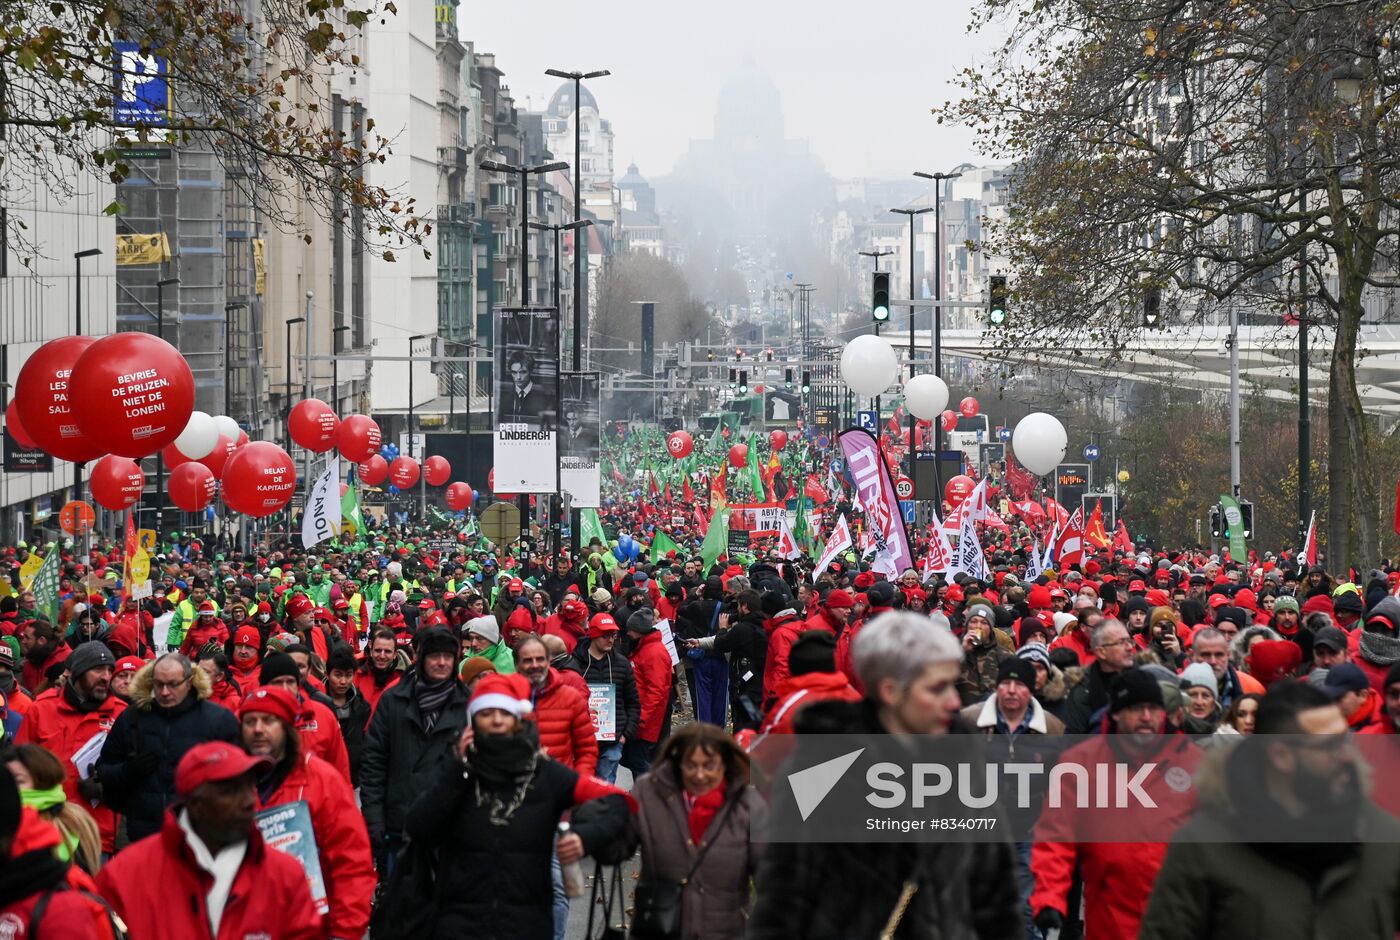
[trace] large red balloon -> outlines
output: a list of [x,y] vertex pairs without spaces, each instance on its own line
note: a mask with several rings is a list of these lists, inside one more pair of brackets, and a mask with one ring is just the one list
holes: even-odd
[[771,432],[769,437],[771,449],[776,452],[783,450],[788,442],[788,434],[784,431],[780,429]]
[[469,484],[458,481],[450,484],[445,491],[445,500],[448,507],[454,511],[461,511],[470,507],[473,500],[473,494]]
[[442,456],[435,455],[427,458],[424,464],[424,471],[428,485],[436,487],[444,485],[449,479],[452,473],[450,462]]
[[124,456],[108,455],[97,461],[91,472],[90,485],[94,500],[107,509],[114,511],[124,510],[135,504],[140,499],[146,478],[139,465],[133,460]]
[[171,502],[179,508],[188,512],[198,512],[208,506],[213,499],[217,488],[217,483],[213,473],[209,468],[198,462],[187,460],[170,473],[168,488]]
[[5,409],[5,427],[18,445],[25,449],[32,450],[37,448],[37,444],[24,428],[18,414],[17,399],[12,399]]
[[222,480],[227,467],[227,463],[230,458],[238,449],[235,442],[221,434],[214,448],[209,454],[197,461],[209,469],[216,479]]
[[946,432],[950,432],[954,430],[957,424],[958,416],[951,410],[946,410],[941,413],[940,418],[942,429]]
[[969,396],[960,401],[958,411],[964,417],[971,418],[976,417],[979,413],[979,403],[975,398]]
[[417,484],[420,476],[420,467],[417,461],[407,456],[401,456],[394,459],[389,465],[389,477],[392,484],[400,489],[407,489]]
[[37,349],[25,362],[16,380],[15,399],[20,420],[34,442],[41,449],[57,458],[83,464],[102,455],[106,452],[83,437],[74,409],[70,406],[69,379],[74,365],[83,353],[96,342],[95,338],[84,336],[69,336],[50,341]]
[[733,445],[729,448],[728,455],[730,465],[735,468],[741,468],[745,466],[747,462],[748,452],[747,444],[739,443]]
[[972,479],[965,475],[959,474],[949,479],[945,485],[945,496],[951,507],[957,507],[972,493],[976,485]]
[[291,457],[280,447],[267,441],[255,441],[237,450],[226,462],[223,479],[223,498],[228,507],[236,512],[256,517],[268,516],[284,508],[291,499],[296,486],[296,469]]
[[298,402],[292,409],[288,418],[288,428],[291,439],[300,446],[315,453],[325,453],[336,445],[339,420],[329,405],[318,399],[312,398]]
[[683,430],[678,430],[671,433],[667,439],[668,452],[674,459],[683,459],[693,451],[693,440],[691,435]]
[[357,463],[367,460],[379,450],[382,440],[381,430],[371,417],[361,414],[354,414],[342,419],[337,430],[336,442],[341,456],[350,461]]
[[170,471],[191,461],[191,459],[179,451],[176,445],[173,443],[163,447],[160,453],[164,463],[165,470]]
[[375,454],[357,465],[356,472],[361,482],[371,486],[376,486],[382,483],[387,479],[389,471],[388,463],[380,454]]
[[162,338],[141,332],[123,332],[107,336],[94,342],[74,364],[69,384],[78,425],[84,437],[107,452],[137,459],[152,454],[176,439],[183,432],[194,409],[195,389],[191,368],[177,349]]

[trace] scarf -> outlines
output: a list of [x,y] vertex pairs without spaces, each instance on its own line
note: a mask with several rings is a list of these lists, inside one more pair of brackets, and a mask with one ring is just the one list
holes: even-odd
[[429,683],[420,676],[415,684],[414,694],[418,704],[424,731],[430,733],[438,720],[445,704],[452,694],[457,684],[455,679],[451,677],[436,683]]
[[86,698],[81,695],[73,684],[69,683],[64,685],[62,692],[65,700],[75,709],[82,714],[89,714],[101,708],[104,702]]
[[3,692],[7,697],[13,694],[17,686],[17,679],[12,671],[0,672],[0,692]]
[[66,795],[61,784],[45,789],[20,789],[21,804],[32,808],[37,812],[43,812],[63,805],[66,801]]
[[473,783],[476,805],[487,807],[489,820],[493,826],[506,826],[525,799],[535,775],[540,755],[538,733],[533,723],[524,723],[520,732],[513,734],[478,736],[469,751],[466,760],[467,776]]
[[20,854],[8,860],[0,869],[0,908],[9,907],[25,898],[44,893],[64,883],[69,866],[67,862],[60,860],[51,848],[43,848]]
[[719,785],[702,795],[693,797],[687,792],[683,792],[684,801],[688,812],[687,818],[692,845],[698,846],[709,827],[723,805],[726,798],[727,780],[721,779]]
[[1363,632],[1359,638],[1359,650],[1367,661],[1376,665],[1389,666],[1400,660],[1400,638],[1392,637],[1382,633],[1372,632]]

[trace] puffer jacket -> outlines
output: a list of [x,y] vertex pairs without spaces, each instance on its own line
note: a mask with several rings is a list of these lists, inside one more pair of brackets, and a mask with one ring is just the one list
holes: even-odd
[[[136,672],[130,684],[131,705],[116,718],[94,769],[103,787],[103,802],[127,817],[127,829],[132,842],[160,831],[167,807],[175,802],[174,771],[180,759],[195,745],[210,741],[236,742],[239,734],[239,721],[232,712],[208,700],[212,688],[207,673],[196,665],[191,672],[192,686],[183,702],[169,709],[156,705],[153,695],[153,663]],[[128,761],[140,750],[156,753],[157,767],[148,777],[132,780],[124,772]]]
[[587,698],[581,695],[554,667],[550,667],[543,688],[533,691],[534,716],[538,727],[541,745],[551,758],[583,775],[589,776],[595,772],[598,758],[598,749]]

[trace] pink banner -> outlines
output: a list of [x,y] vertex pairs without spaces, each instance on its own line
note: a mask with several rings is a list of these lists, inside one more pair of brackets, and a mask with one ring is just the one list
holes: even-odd
[[915,567],[901,511],[887,464],[882,458],[877,442],[868,432],[860,429],[850,429],[841,433],[838,439],[847,463],[847,469],[855,484],[860,504],[869,525],[870,534],[880,549],[886,552],[899,572]]

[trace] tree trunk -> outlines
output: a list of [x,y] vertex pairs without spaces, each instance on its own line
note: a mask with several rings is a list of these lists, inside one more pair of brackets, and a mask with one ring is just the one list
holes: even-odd
[[1376,504],[1369,472],[1368,429],[1356,384],[1355,369],[1356,346],[1362,311],[1359,285],[1357,291],[1344,291],[1338,311],[1338,325],[1331,358],[1328,419],[1329,465],[1328,469],[1329,489],[1327,528],[1326,567],[1341,578],[1352,565],[1363,566],[1375,560],[1378,547],[1376,523],[1371,514]]

